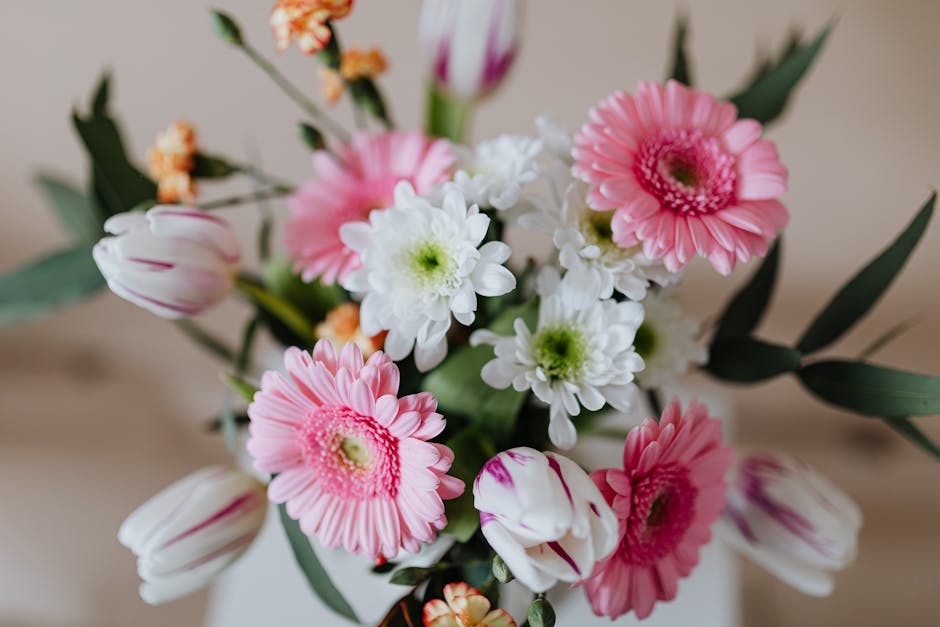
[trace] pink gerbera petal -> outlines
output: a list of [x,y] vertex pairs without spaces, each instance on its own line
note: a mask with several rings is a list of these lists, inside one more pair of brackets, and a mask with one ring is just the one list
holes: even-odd
[[[460,496],[464,486],[460,480],[446,475],[454,458],[450,448],[425,441],[443,429],[443,419],[436,411],[436,401],[428,392],[397,400],[398,375],[396,366],[381,350],[373,354],[365,365],[359,347],[350,343],[337,355],[330,339],[318,341],[312,356],[293,347],[286,352],[285,361],[292,378],[269,373],[262,378],[262,386],[248,410],[251,421],[248,448],[258,470],[277,475],[268,488],[269,500],[287,504],[288,515],[300,521],[302,530],[329,547],[340,547],[375,558],[394,556],[401,549],[412,550],[429,541],[447,524],[442,499]],[[434,428],[417,428],[430,423]]]
[[684,414],[675,400],[665,410],[659,422],[648,420],[631,431],[625,443],[623,469],[605,469],[592,473],[592,477],[620,521],[621,542],[610,556],[598,563],[585,583],[585,589],[595,614],[616,618],[632,609],[641,620],[651,613],[656,602],[674,599],[677,592],[678,579],[687,576],[698,562],[699,547],[711,538],[710,527],[723,509],[725,484],[723,477],[733,460],[733,451],[722,444],[720,422],[709,417],[705,408],[693,401]]
[[615,210],[615,241],[624,248],[641,241],[645,255],[663,260],[670,271],[680,271],[695,251],[709,259],[721,274],[731,273],[735,264],[766,253],[767,245],[787,223],[787,211],[776,199],[787,190],[787,169],[780,163],[774,143],[760,137],[761,125],[752,119],[736,120],[736,107],[673,81],[664,86],[641,82],[634,95],[617,92],[590,112],[590,122],[576,134],[574,174],[592,186],[587,199],[594,210]]
[[404,132],[393,131],[375,135],[360,132],[354,135],[351,144],[337,147],[338,157],[326,151],[318,151],[313,158],[316,178],[299,188],[289,199],[291,214],[285,229],[285,243],[291,258],[304,280],[320,279],[324,283],[340,282],[359,266],[358,255],[342,242],[339,235],[340,228],[346,223],[367,221],[371,210],[392,206],[394,187],[401,180],[409,181],[419,195],[429,193],[433,185],[447,179],[456,158],[449,142],[429,138],[419,131]]

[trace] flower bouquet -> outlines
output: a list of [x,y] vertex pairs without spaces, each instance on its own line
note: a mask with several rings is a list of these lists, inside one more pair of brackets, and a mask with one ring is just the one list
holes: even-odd
[[[823,402],[880,420],[938,459],[940,452],[910,418],[940,412],[940,379],[875,365],[867,357],[903,328],[876,339],[862,359],[816,357],[867,313],[898,274],[928,225],[936,199],[932,194],[903,232],[841,288],[794,342],[771,342],[755,334],[773,291],[788,210],[782,201],[788,172],[763,129],[777,120],[827,40],[829,26],[812,39],[793,38],[779,55],[763,61],[736,94],[722,99],[693,87],[683,18],[677,21],[668,81],[616,92],[586,113],[573,133],[549,118],[537,118],[534,128],[469,144],[466,133],[474,108],[506,78],[516,52],[522,4],[514,0],[424,0],[419,23],[429,79],[426,129],[398,130],[377,82],[389,62],[379,49],[341,48],[336,28],[352,9],[352,0],[278,0],[269,18],[278,50],[296,46],[320,72],[323,105],[316,102],[245,38],[235,19],[219,10],[210,13],[217,36],[267,74],[300,108],[299,139],[312,150],[313,177],[302,185],[202,149],[192,125],[179,121],[157,136],[142,171],[127,152],[109,106],[109,78],[102,78],[86,111],[73,113],[73,124],[92,164],[88,190],[45,176],[39,182],[74,239],[73,246],[0,277],[0,321],[9,324],[42,315],[109,287],[116,295],[169,320],[225,363],[221,378],[245,403],[226,403],[213,425],[240,462],[198,470],[147,501],[120,527],[119,540],[137,554],[144,601],[165,603],[206,585],[250,547],[272,503],[311,591],[346,621],[363,622],[319,561],[314,545],[363,555],[402,592],[398,602],[382,611],[381,625],[462,626],[553,625],[552,589],[561,584],[580,587],[591,610],[599,616],[647,618],[659,603],[673,600],[714,534],[788,583],[813,596],[831,592],[834,574],[853,561],[861,515],[851,497],[784,451],[733,449],[705,404],[675,400],[679,377],[694,367],[725,383],[752,384],[789,374]],[[738,265],[762,258],[752,277],[707,326],[687,316],[676,296],[684,268],[698,256],[726,276]],[[238,345],[193,319],[236,293],[249,312]],[[614,468],[578,463],[566,454],[581,437],[615,438],[624,453]],[[243,263],[244,244],[224,216],[226,209],[261,211],[257,269]],[[531,595],[524,619],[500,607],[500,591],[513,579]],[[247,177],[256,188],[245,196],[206,199],[214,179]],[[355,131],[335,121],[327,107],[346,98],[355,111]],[[543,241],[550,252],[526,258],[512,252],[513,241]],[[254,345],[263,335],[280,345],[277,360],[264,359]],[[618,417],[629,411],[645,413],[642,423],[625,429]],[[284,218],[282,241],[270,243],[275,216]],[[281,217],[271,205],[283,197],[290,212]]]

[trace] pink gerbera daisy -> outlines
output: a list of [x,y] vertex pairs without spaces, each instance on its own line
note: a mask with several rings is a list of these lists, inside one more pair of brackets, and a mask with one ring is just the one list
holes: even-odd
[[359,132],[354,135],[350,145],[338,145],[335,156],[327,151],[317,151],[312,158],[317,177],[299,188],[289,199],[291,214],[286,226],[285,243],[298,271],[306,282],[317,278],[326,283],[340,282],[359,265],[358,254],[344,245],[339,236],[340,227],[348,222],[367,221],[371,210],[392,206],[395,185],[402,180],[409,181],[420,196],[429,193],[433,185],[448,178],[456,157],[450,144],[443,140],[431,140],[420,131],[402,132],[395,131],[375,135]]
[[584,586],[595,614],[616,618],[633,609],[640,619],[649,616],[657,600],[671,600],[676,596],[678,580],[688,576],[698,561],[699,548],[711,539],[710,528],[723,509],[725,488],[724,477],[733,460],[733,450],[721,444],[721,422],[709,417],[705,406],[692,402],[684,415],[677,400],[664,410],[660,423],[650,419],[631,430],[626,440],[623,459],[625,468],[601,470],[592,473],[592,477],[620,521],[621,542],[611,555],[597,564]]
[[445,474],[455,458],[449,447],[425,441],[439,434],[446,425],[431,394],[423,393],[397,398],[400,371],[382,351],[374,353],[364,364],[359,347],[350,342],[338,355],[329,339],[316,343],[312,355],[293,347],[284,353],[288,377],[276,371],[266,372],[248,412],[251,419],[248,449],[260,471],[276,474],[267,491],[271,502],[286,503],[287,514],[299,521],[304,534],[317,537],[326,547],[340,547],[375,558],[392,557],[402,548],[415,553],[421,542],[431,542],[446,523],[442,499],[454,498],[463,492],[463,482]]
[[780,163],[774,143],[760,138],[762,127],[755,119],[738,120],[735,106],[671,80],[664,86],[640,81],[635,95],[617,92],[590,112],[591,121],[576,134],[574,174],[594,186],[587,199],[593,210],[614,211],[611,224],[615,243],[625,248],[641,245],[645,256],[662,260],[671,272],[680,271],[696,252],[707,258],[720,273],[729,274],[737,262],[746,262],[752,257],[766,255],[768,244],[788,222],[787,209],[777,200],[787,189],[787,169]]

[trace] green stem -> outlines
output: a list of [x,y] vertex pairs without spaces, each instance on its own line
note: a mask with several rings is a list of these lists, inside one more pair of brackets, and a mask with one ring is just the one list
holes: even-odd
[[647,391],[647,397],[654,415],[654,419],[658,422],[663,410],[662,402],[657,391],[651,389]]
[[241,346],[235,364],[235,371],[237,376],[243,376],[250,368],[252,351],[257,331],[260,325],[260,319],[257,315],[250,319],[245,328],[243,333]]
[[324,128],[342,142],[349,143],[351,137],[349,132],[339,123],[333,119],[310,100],[269,61],[247,42],[242,42],[240,47],[253,62],[263,71],[301,108]]
[[290,187],[275,187],[267,189],[255,191],[248,194],[231,196],[216,200],[199,203],[197,207],[203,210],[211,210],[271,199],[278,198],[294,193],[294,189]]
[[230,163],[232,167],[237,173],[244,174],[254,179],[258,182],[268,185],[275,189],[289,189],[293,190],[295,186],[289,182],[280,179],[250,164]]
[[428,88],[427,113],[427,123],[426,130],[431,135],[446,138],[458,143],[463,143],[466,135],[468,125],[473,109],[473,103],[449,95],[440,90],[435,84],[431,83]]
[[222,340],[218,338],[189,319],[180,319],[173,322],[175,326],[188,337],[211,354],[225,362],[232,363],[236,360],[235,351]]
[[266,290],[259,282],[245,276],[238,276],[235,282],[236,288],[257,306],[276,318],[300,338],[312,340],[313,336],[313,325],[302,312],[291,303]]

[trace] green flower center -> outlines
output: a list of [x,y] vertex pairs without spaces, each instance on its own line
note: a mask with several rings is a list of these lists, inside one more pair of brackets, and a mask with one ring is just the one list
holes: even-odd
[[534,339],[534,356],[537,363],[550,378],[555,379],[573,380],[577,378],[587,359],[587,342],[579,329],[563,326],[544,329],[538,333]]
[[368,449],[362,440],[356,437],[348,436],[342,439],[340,443],[340,450],[345,458],[345,460],[348,464],[358,466],[365,466],[370,462],[370,457]]
[[642,358],[646,359],[655,353],[658,343],[658,339],[655,332],[651,326],[644,322],[638,329],[635,336],[634,345],[636,351]]
[[676,158],[669,166],[669,173],[679,183],[687,187],[694,187],[698,185],[701,178],[695,163],[681,158]]
[[455,264],[441,243],[434,241],[425,241],[406,254],[407,264],[416,283],[422,286],[431,286],[449,283],[453,278]]
[[595,211],[588,208],[584,213],[581,223],[582,227],[582,232],[589,243],[596,245],[605,250],[617,248],[617,246],[613,239],[612,219],[615,211]]

